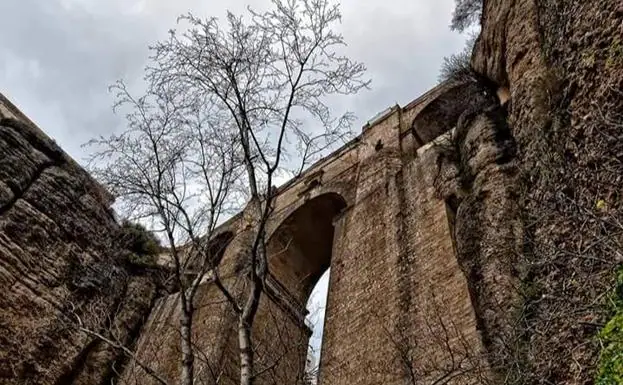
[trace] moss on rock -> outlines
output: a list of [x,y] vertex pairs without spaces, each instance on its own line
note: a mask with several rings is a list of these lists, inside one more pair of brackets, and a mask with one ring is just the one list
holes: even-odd
[[600,354],[597,377],[595,381],[596,385],[615,385],[623,383],[623,267],[619,267],[617,274],[616,286],[610,300],[614,315],[606,324],[600,332],[598,337],[602,348]]

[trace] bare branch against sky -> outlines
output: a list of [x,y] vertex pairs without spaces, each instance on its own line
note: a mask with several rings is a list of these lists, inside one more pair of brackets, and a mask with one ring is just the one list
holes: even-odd
[[[249,5],[259,10],[268,5],[268,1],[252,0],[206,1],[194,0],[165,1],[125,0],[95,1],[77,0],[8,0],[0,2],[0,13],[7,16],[0,25],[0,91],[14,102],[77,160],[82,161],[87,152],[79,146],[96,135],[109,133],[122,127],[123,117],[115,116],[111,109],[113,98],[107,87],[118,79],[139,79],[149,54],[147,46],[165,37],[179,15],[191,11],[198,16],[217,16],[224,19],[226,8],[238,14]],[[349,45],[346,50],[347,55],[366,64],[372,82],[372,91],[336,102],[335,109],[353,111],[358,119],[354,125],[356,132],[367,119],[396,102],[405,104],[435,84],[443,57],[461,50],[464,45],[464,37],[448,29],[455,0],[398,0],[390,2],[363,2],[355,0],[345,0],[340,3],[343,16],[341,31]]]
[[[264,371],[259,368],[252,330],[269,274],[269,239],[267,223],[274,208],[276,175],[290,161],[302,163],[293,170],[303,170],[305,166],[351,135],[352,112],[334,113],[329,97],[355,95],[370,87],[365,65],[342,54],[346,43],[342,35],[333,29],[342,21],[339,6],[326,0],[273,0],[269,10],[260,11],[249,8],[241,16],[228,11],[225,19],[184,14],[178,18],[179,28],[171,29],[168,36],[149,47],[151,54],[144,73],[145,89],[143,96],[135,96],[123,79],[111,87],[117,98],[116,106],[125,114],[127,125],[122,132],[99,136],[89,143],[94,150],[89,167],[123,204],[123,215],[152,219],[166,241],[178,284],[181,307],[179,332],[181,373],[180,384],[193,385],[196,374],[193,323],[196,306],[195,296],[208,271],[237,318],[240,364],[240,385],[252,385]],[[211,251],[215,228],[238,186],[245,195],[232,201],[248,202],[243,211],[249,227],[239,236],[248,239],[235,257],[244,272],[244,287],[238,287],[237,280],[220,281],[218,254]],[[188,266],[197,271],[197,276],[187,283]]]

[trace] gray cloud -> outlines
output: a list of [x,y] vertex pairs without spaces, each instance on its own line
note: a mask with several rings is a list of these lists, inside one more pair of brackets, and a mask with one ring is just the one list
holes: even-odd
[[[247,6],[267,6],[267,1],[232,0],[217,2],[197,0],[180,0],[173,2],[166,0],[5,0],[0,3],[0,14],[5,16],[0,24],[0,89],[74,157],[80,161],[86,155],[80,145],[94,136],[111,132],[123,122],[111,110],[112,99],[106,88],[117,79],[139,80],[148,56],[148,45],[166,36],[168,29],[175,27],[176,16],[189,10],[196,14],[223,16],[226,8],[239,13]],[[339,106],[354,111],[359,118],[358,126],[378,112],[395,103],[405,104],[434,85],[442,57],[462,49],[464,38],[449,31],[448,26],[454,0],[412,0],[376,1],[344,0],[342,4],[343,22],[341,28],[349,45],[347,52],[354,58],[367,64],[373,83],[373,90],[337,102]]]

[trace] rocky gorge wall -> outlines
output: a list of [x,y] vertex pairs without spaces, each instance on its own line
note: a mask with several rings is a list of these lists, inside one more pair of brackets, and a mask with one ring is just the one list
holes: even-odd
[[[119,366],[123,362],[121,353],[99,339],[79,331],[78,317],[85,327],[129,346],[148,312],[156,292],[156,282],[150,274],[135,274],[124,261],[128,252],[119,247],[116,238],[119,228],[110,209],[111,199],[108,193],[50,139],[0,94],[0,286],[2,293],[0,302],[0,384],[25,384],[50,385],[57,384],[108,384],[116,361]],[[112,328],[116,331],[113,338],[105,331]]]
[[[472,65],[479,74],[510,91],[510,101],[503,111],[486,111],[483,117],[467,117],[459,124],[455,155],[460,184],[456,224],[457,253],[465,272],[472,277],[470,290],[491,366],[497,375],[497,383],[526,384],[591,384],[599,371],[600,339],[597,335],[612,313],[609,294],[613,290],[616,266],[621,263],[621,186],[623,81],[623,9],[619,1],[484,0],[481,33],[472,56]],[[492,145],[483,158],[471,157],[470,138],[488,120],[503,129],[489,139]]]

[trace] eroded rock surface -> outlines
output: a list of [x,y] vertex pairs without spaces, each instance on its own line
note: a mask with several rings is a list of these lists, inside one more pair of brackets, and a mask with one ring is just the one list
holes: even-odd
[[118,340],[129,344],[143,321],[156,291],[154,280],[147,276],[134,276],[123,262],[126,252],[116,245],[115,238],[119,228],[109,208],[110,197],[89,175],[5,99],[0,97],[0,237],[0,309],[0,384],[108,384],[114,361],[122,361],[120,353],[100,340],[77,330],[80,321],[84,327],[105,334],[111,324],[116,327]]
[[[523,303],[512,324],[516,331],[506,342],[518,353],[504,370],[507,381],[520,384],[588,384],[593,382],[599,349],[596,334],[607,317],[608,309],[606,295],[613,286],[615,266],[621,262],[621,197],[623,142],[621,134],[623,119],[623,51],[621,44],[623,33],[623,11],[619,0],[586,1],[532,0],[485,0],[481,33],[471,61],[477,71],[510,91],[507,121],[510,136],[517,142],[517,182],[514,201],[519,205],[524,236],[516,256],[518,287]],[[486,204],[477,211],[484,214],[491,206]],[[503,308],[494,316],[500,319],[505,317]],[[501,227],[508,227],[513,218],[509,218]],[[483,231],[497,231],[497,227]],[[478,258],[486,256],[480,251]]]
[[519,290],[520,262],[517,257],[521,250],[522,228],[517,201],[517,170],[516,147],[506,122],[506,109],[500,106],[489,105],[478,111],[466,112],[460,119],[449,143],[440,147],[439,163],[439,175],[435,183],[438,191],[450,204],[454,213],[454,237],[458,262],[467,279],[474,309],[487,353],[487,361],[494,374],[494,383],[504,383],[505,374],[517,355],[513,345],[507,342],[517,340],[515,321],[521,312],[522,300]]

